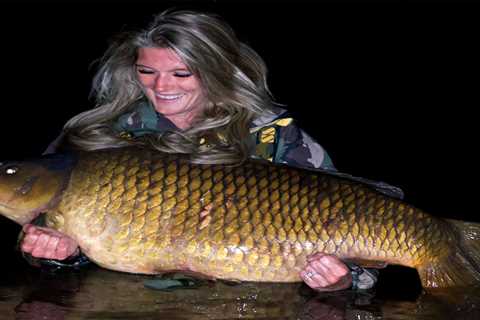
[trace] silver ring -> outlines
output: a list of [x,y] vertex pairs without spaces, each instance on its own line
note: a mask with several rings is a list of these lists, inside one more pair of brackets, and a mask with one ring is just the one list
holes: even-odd
[[307,272],[306,275],[307,277],[311,278],[317,273],[311,272]]

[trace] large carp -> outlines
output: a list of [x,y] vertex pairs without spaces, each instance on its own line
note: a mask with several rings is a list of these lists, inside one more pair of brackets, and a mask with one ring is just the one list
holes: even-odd
[[98,265],[114,270],[135,273],[154,274],[181,270],[205,275],[214,278],[249,281],[288,282],[302,281],[298,272],[305,266],[307,254],[324,252],[368,266],[395,264],[417,268],[424,288],[465,286],[480,283],[480,228],[478,224],[436,218],[399,200],[383,195],[367,185],[336,176],[257,161],[250,161],[238,166],[190,164],[178,157],[144,149],[121,148],[66,156],[56,155],[25,162],[7,162],[0,165],[0,213],[22,225],[31,221],[41,212],[46,212],[46,226],[59,230],[76,240],[84,253]]

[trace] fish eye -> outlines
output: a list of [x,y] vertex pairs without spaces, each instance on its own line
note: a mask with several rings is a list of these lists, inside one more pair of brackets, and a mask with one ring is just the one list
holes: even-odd
[[17,173],[18,171],[18,167],[14,166],[10,166],[5,169],[5,173],[8,175],[13,175]]

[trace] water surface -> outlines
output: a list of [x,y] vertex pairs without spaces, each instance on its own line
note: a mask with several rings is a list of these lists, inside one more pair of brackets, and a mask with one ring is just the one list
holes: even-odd
[[3,273],[0,282],[0,318],[5,319],[184,319],[299,319],[303,320],[336,319],[436,319],[480,319],[480,315],[476,293],[457,293],[454,299],[458,301],[454,303],[444,297],[424,294],[407,283],[407,288],[399,288],[398,283],[388,290],[382,289],[382,285],[374,292],[363,293],[348,291],[326,294],[317,294],[300,284],[271,284],[245,283],[233,285],[222,282],[209,282],[195,289],[186,289],[167,292],[149,289],[144,286],[144,281],[152,277],[114,272],[91,266],[77,272],[66,272],[58,274],[51,274],[39,271],[30,267],[13,268]]

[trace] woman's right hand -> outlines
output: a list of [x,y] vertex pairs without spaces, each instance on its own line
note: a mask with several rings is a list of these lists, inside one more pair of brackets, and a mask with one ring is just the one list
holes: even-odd
[[21,246],[21,250],[32,255],[34,257],[39,258],[60,260],[64,260],[69,257],[77,255],[79,252],[79,248],[77,242],[69,236],[55,230],[49,228],[41,227],[30,224],[23,225],[23,230],[25,234]]

